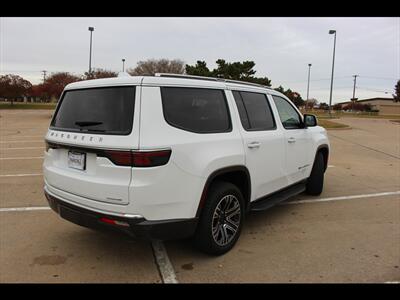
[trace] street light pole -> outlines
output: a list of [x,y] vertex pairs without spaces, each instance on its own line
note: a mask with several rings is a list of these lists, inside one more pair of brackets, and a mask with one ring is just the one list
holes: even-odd
[[353,99],[355,99],[355,94],[356,82],[356,77],[357,79],[358,75],[353,75],[354,79],[353,94]]
[[334,69],[335,55],[336,37],[336,30],[331,30],[330,29],[329,34],[334,34],[334,44],[333,53],[332,70],[331,81],[330,92],[329,109],[329,115],[331,118],[332,102],[332,95],[333,83]]
[[90,32],[90,49],[89,64],[89,76],[91,73],[91,64],[92,48],[92,34],[94,30],[94,27],[89,27],[88,29]]
[[308,64],[309,69],[308,72],[308,78],[307,93],[306,104],[306,108],[305,110],[307,111],[308,102],[309,98],[309,92],[310,76],[310,71],[312,64]]
[[124,69],[125,59],[122,59],[123,65],[122,72],[124,72]]

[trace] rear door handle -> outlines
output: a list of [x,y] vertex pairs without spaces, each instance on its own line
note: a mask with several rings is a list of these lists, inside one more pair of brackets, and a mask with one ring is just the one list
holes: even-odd
[[253,142],[248,144],[248,148],[252,149],[255,148],[259,148],[261,144],[259,143],[261,142]]
[[288,138],[288,143],[295,143],[296,141],[297,140],[293,137],[289,137],[291,138]]

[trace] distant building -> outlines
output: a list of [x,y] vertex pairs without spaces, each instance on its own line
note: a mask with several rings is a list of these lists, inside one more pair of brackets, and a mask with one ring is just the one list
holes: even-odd
[[[357,100],[356,103],[369,104],[371,105],[372,110],[378,110],[380,115],[400,115],[400,102],[395,102],[394,103],[393,98],[386,98],[379,97],[375,98],[371,98],[367,99]],[[337,103],[341,105],[342,109],[346,106],[352,103],[352,101],[345,101],[347,102],[343,102]]]

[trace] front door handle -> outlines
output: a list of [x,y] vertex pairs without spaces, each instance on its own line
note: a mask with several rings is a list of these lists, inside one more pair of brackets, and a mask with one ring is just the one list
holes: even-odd
[[253,142],[248,144],[248,148],[252,149],[255,148],[259,148],[261,144],[259,143],[261,142]]
[[289,137],[291,138],[288,138],[288,143],[295,143],[296,141],[297,140],[293,137]]

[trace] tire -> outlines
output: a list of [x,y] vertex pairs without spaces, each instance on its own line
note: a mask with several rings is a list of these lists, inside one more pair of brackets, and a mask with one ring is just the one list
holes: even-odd
[[316,196],[321,194],[323,189],[325,166],[324,158],[321,152],[318,152],[314,162],[312,170],[310,176],[307,181],[306,188],[306,193],[310,195],[314,195]]
[[[208,254],[215,255],[220,255],[229,251],[236,243],[240,235],[245,214],[245,204],[243,196],[239,189],[234,185],[228,182],[216,182],[211,186],[207,196],[193,241],[196,248]],[[229,214],[223,212],[228,210]],[[232,230],[236,228],[236,231]]]

